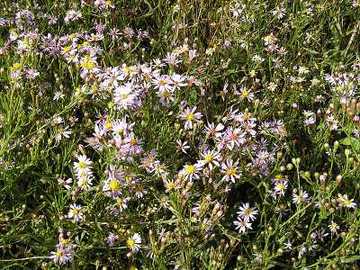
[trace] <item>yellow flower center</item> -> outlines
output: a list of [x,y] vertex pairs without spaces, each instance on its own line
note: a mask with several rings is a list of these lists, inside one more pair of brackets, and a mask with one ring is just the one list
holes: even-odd
[[65,53],[65,54],[69,52],[70,52],[71,48],[71,46],[65,46],[63,49],[63,53]]
[[193,113],[189,113],[188,115],[187,113],[186,120],[189,121],[193,121],[194,119],[194,114]]
[[244,211],[244,213],[246,216],[250,216],[252,214],[252,210],[250,208],[246,208]]
[[194,165],[186,165],[185,168],[185,170],[187,174],[191,174],[195,173],[196,169]]
[[55,255],[57,256],[55,257],[62,257],[64,254],[62,250],[57,250]]
[[118,180],[117,179],[114,179],[110,180],[109,186],[112,192],[113,191],[118,191],[120,188],[120,184]]
[[111,121],[107,121],[105,124],[105,128],[107,129],[111,129],[112,128],[112,124]]
[[128,75],[130,72],[131,71],[129,67],[126,66],[123,68],[123,72]]
[[248,97],[249,95],[249,91],[245,90],[242,92],[242,96],[244,97]]
[[22,64],[20,63],[14,63],[12,67],[11,68],[12,71],[16,71],[21,69],[22,68]]
[[233,167],[232,167],[228,169],[227,168],[226,174],[229,176],[235,176],[237,171],[237,169]]
[[128,175],[124,177],[127,182],[129,182],[134,178],[130,175]]
[[83,161],[79,161],[78,165],[80,169],[85,169],[87,166],[87,164]]
[[136,138],[132,138],[131,137],[130,144],[134,146],[135,145],[137,145],[137,139]]
[[171,96],[169,91],[166,90],[162,92],[162,96],[165,98],[169,98]]
[[343,203],[345,207],[350,207],[352,203],[352,200],[346,199],[345,200],[344,198]]
[[96,66],[95,61],[89,56],[85,56],[83,60],[80,65],[81,65],[81,67],[88,70],[92,70]]
[[174,190],[176,187],[175,183],[172,181],[170,183],[169,181],[166,185],[167,190]]
[[277,189],[281,191],[284,191],[286,188],[284,184],[283,183],[279,183],[277,186]]
[[135,246],[135,241],[131,238],[130,237],[127,241],[127,244],[128,248],[133,249]]
[[63,239],[60,241],[62,245],[66,245],[69,244],[70,240],[69,242],[69,239]]
[[210,154],[206,154],[205,157],[205,161],[207,162],[211,162],[213,160],[213,156]]
[[125,91],[121,93],[120,94],[121,99],[123,99],[123,100],[128,98],[130,93],[126,91]]

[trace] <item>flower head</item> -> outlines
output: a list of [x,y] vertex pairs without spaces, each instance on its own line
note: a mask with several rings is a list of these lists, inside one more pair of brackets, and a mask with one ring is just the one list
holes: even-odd
[[201,117],[202,119],[202,115],[200,112],[196,112],[196,107],[195,107],[191,109],[189,108],[187,108],[180,114],[180,118],[185,121],[184,127],[186,128],[184,129],[192,129],[194,124],[200,122]]
[[184,176],[185,178],[186,179],[190,181],[194,179],[199,179],[199,172],[202,168],[201,164],[195,163],[197,164],[189,164],[185,165],[183,169],[181,170],[180,174]]
[[236,220],[233,222],[235,226],[236,230],[240,231],[238,232],[241,233],[245,233],[249,228],[251,231],[252,227],[252,224],[248,221],[244,220],[239,217],[238,216],[237,220]]
[[221,170],[224,175],[222,179],[228,182],[230,181],[231,182],[235,183],[236,179],[240,179],[240,174],[238,166],[238,161],[234,162],[230,159],[227,159],[221,166]]
[[255,207],[253,208],[250,207],[249,203],[245,203],[244,205],[243,203],[241,207],[240,205],[239,211],[236,213],[239,215],[240,219],[242,219],[246,221],[253,221],[255,220],[258,213],[258,211]]
[[337,202],[339,203],[340,207],[352,208],[355,209],[357,205],[354,201],[353,199],[348,198],[348,196],[347,194],[341,195],[343,194],[338,194]]
[[139,251],[141,246],[142,240],[140,234],[136,233],[132,236],[133,237],[128,238],[126,242],[127,246],[131,251],[135,253]]
[[67,216],[68,218],[73,220],[73,222],[80,222],[84,220],[85,219],[83,211],[81,206],[76,204],[72,204],[71,206],[70,204],[70,209]]

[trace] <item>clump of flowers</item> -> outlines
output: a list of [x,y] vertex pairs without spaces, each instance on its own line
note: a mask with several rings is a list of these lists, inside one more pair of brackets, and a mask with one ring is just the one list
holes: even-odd
[[64,233],[61,229],[60,231],[58,240],[58,244],[56,246],[56,251],[52,251],[50,255],[50,258],[57,264],[61,265],[65,265],[73,261],[75,251],[74,250],[74,244],[71,243],[70,239],[65,237]]
[[85,155],[80,155],[77,157],[78,161],[74,163],[74,169],[76,174],[77,180],[77,184],[80,189],[86,191],[90,189],[92,185],[93,178],[92,167],[92,161]]
[[359,90],[360,80],[358,2],[233,0],[229,1],[200,1],[191,7],[190,1],[143,1],[137,6],[132,1],[83,0],[72,4],[61,1],[38,4],[31,1],[5,1],[0,20],[0,181],[3,210],[0,214],[1,267],[8,269],[21,264],[25,268],[124,269],[227,269],[268,268],[321,269],[356,268],[359,251],[358,193],[359,187],[360,117]]

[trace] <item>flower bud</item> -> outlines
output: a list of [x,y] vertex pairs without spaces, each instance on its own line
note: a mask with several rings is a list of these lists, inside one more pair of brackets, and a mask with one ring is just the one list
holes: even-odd
[[336,183],[339,184],[340,184],[340,183],[342,180],[342,175],[337,175],[336,179]]

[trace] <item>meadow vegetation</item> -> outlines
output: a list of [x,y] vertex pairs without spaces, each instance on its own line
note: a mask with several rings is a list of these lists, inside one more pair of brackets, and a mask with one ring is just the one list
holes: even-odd
[[288,269],[360,269],[360,94],[360,0],[327,1],[323,0],[115,0],[54,1],[50,0],[2,0],[0,8],[0,269],[7,269]]

